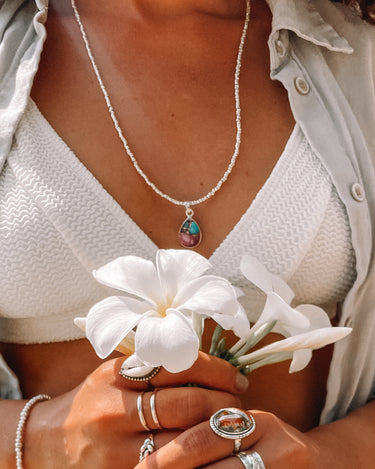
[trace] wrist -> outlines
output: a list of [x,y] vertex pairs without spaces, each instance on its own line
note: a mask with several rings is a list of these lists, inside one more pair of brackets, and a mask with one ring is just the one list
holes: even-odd
[[24,445],[24,469],[46,469],[58,467],[61,468],[65,467],[67,454],[66,439],[66,430],[65,425],[72,407],[72,403],[80,387],[47,401],[40,402],[35,406],[30,414],[25,428]]
[[16,469],[15,455],[14,448],[17,427],[20,414],[27,401],[25,400],[1,400],[0,429],[0,465],[1,469]]
[[26,402],[20,413],[20,415],[16,431],[15,443],[14,445],[16,464],[16,469],[23,469],[23,454],[25,434],[26,425],[33,407],[39,402],[49,400],[50,396],[44,394],[40,394],[35,396]]

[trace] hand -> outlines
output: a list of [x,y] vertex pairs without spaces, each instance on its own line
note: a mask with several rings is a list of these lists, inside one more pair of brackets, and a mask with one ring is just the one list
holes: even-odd
[[[302,433],[279,419],[274,414],[258,411],[250,411],[256,422],[255,432],[242,440],[241,451],[248,451],[255,450],[260,454],[264,462],[266,469],[322,469],[322,458],[316,441],[307,433]],[[233,440],[225,439],[217,435],[212,431],[208,421],[189,429],[179,435],[172,441],[159,449],[142,462],[137,465],[135,469],[190,469],[200,467],[212,469],[244,469],[242,462],[232,454],[234,444]]]
[[[136,404],[137,398],[141,392],[154,389],[148,383],[130,381],[120,376],[119,372],[123,359],[117,359],[106,362],[90,375],[79,387],[64,395],[47,402],[40,403],[34,407],[26,426],[24,454],[25,467],[29,469],[46,469],[51,467],[82,469],[134,468],[138,461],[140,447],[149,434],[142,426],[139,418]],[[239,406],[238,398],[233,394],[246,389],[246,380],[227,362],[201,353],[197,361],[190,370],[177,374],[171,374],[162,369],[151,381],[151,385],[159,389],[156,395],[156,409],[159,421],[164,430],[154,433],[155,446],[159,448],[178,437],[183,430],[208,419],[210,415],[221,407]],[[147,424],[151,429],[155,429],[149,405],[151,392],[145,392],[143,399],[144,413]],[[187,383],[194,383],[199,387],[177,387]]]

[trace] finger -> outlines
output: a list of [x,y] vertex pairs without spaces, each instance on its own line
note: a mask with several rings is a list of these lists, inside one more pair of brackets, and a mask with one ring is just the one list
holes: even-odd
[[[234,447],[234,441],[219,436],[211,430],[209,422],[204,422],[188,429],[147,459],[147,465],[140,463],[135,469],[172,469],[177,467],[180,469],[189,469],[206,465],[218,460],[224,459],[233,453]],[[255,418],[257,426],[252,434],[242,440],[241,450],[249,448],[255,444],[265,431],[264,427],[266,419],[261,418],[264,413],[258,413],[255,411],[251,412]],[[260,424],[258,429],[258,419]]]
[[122,358],[114,360],[114,370],[117,377],[117,384],[122,387],[137,390],[146,390],[150,388],[150,384],[157,388],[183,385],[187,383],[193,383],[198,385],[204,387],[226,391],[232,393],[240,393],[245,391],[248,386],[248,382],[247,378],[228,362],[219,358],[200,352],[198,358],[191,368],[180,373],[170,373],[162,368],[152,379],[147,382],[138,382],[129,380],[119,375],[119,371],[124,360]]
[[[154,452],[160,449],[178,437],[181,432],[158,432],[156,433],[152,433],[153,437],[154,447]],[[134,468],[139,461],[141,450],[141,448],[144,443],[146,439],[150,437],[150,433],[144,433],[139,440],[138,449],[136,452],[136,457],[134,462],[130,467]],[[146,458],[144,462],[146,463]]]
[[[203,467],[206,469],[241,469],[246,468],[260,467],[256,461],[254,466],[254,461],[250,460],[246,461],[241,460],[240,456],[246,456],[247,454],[251,454],[251,452],[255,451],[255,448],[250,450],[243,452],[215,462]],[[265,468],[270,469],[270,466],[265,466],[264,459],[258,452],[258,454],[261,458]]]
[[[181,429],[190,427],[209,419],[212,414],[219,409],[225,407],[234,407],[240,405],[240,399],[227,392],[209,390],[197,387],[185,387],[183,388],[170,388],[158,390],[155,396],[154,409],[158,420],[162,428],[172,429],[177,428]],[[151,399],[147,399],[153,393],[146,393],[145,396],[145,414],[154,429],[155,427],[151,406]]]
[[215,462],[206,466],[204,466],[204,469],[244,469],[244,465],[240,460],[239,458],[233,455],[233,456]]
[[[136,434],[131,439],[127,439],[125,444],[124,439],[120,440],[112,441],[110,455],[101,453],[107,453],[100,450],[100,454],[96,454],[95,467],[102,467],[115,468],[119,467],[119,461],[121,461],[121,467],[124,469],[132,469],[138,464],[142,446],[152,434],[153,445],[154,451],[156,451],[177,437],[180,433],[173,431],[169,432],[147,432]],[[101,458],[103,458],[103,465],[99,464]]]
[[[182,388],[163,388],[153,392],[139,393],[133,392],[128,396],[126,404],[126,421],[133,423],[128,426],[128,431],[144,431],[145,427],[142,424],[142,413],[146,426],[151,430],[158,429],[158,423],[162,429],[185,429],[192,426],[209,419],[212,414],[219,409],[225,407],[235,407],[239,405],[239,399],[232,394],[220,391],[209,390],[197,387],[184,387]],[[151,398],[154,393],[154,401],[152,402]]]

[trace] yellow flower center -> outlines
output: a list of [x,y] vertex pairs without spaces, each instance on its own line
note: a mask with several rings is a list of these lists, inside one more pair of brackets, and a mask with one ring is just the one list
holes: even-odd
[[168,297],[167,296],[165,303],[159,304],[158,303],[157,312],[161,317],[165,317],[167,309],[171,307],[174,300]]

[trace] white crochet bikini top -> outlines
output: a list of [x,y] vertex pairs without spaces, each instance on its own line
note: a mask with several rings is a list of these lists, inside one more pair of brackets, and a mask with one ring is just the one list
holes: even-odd
[[[91,275],[92,270],[119,256],[133,254],[154,260],[157,247],[104,189],[59,137],[31,100],[15,135],[13,145],[0,179],[0,341],[24,343],[52,342],[80,338],[82,334],[71,320],[76,316],[85,315],[93,304],[113,293],[96,282]],[[242,255],[249,254],[256,256],[271,271],[282,276],[296,292],[296,300],[321,305],[342,301],[355,278],[355,261],[346,212],[325,169],[309,145],[300,128],[296,126],[274,170],[243,217],[210,258],[215,274],[225,276],[245,291],[244,302],[250,313],[255,310],[259,294],[240,273],[239,266]]]

